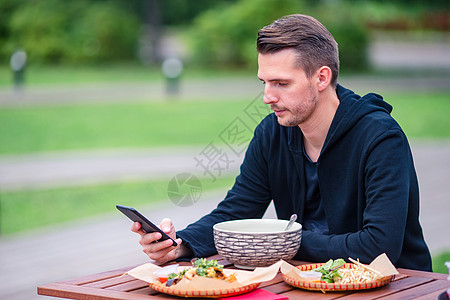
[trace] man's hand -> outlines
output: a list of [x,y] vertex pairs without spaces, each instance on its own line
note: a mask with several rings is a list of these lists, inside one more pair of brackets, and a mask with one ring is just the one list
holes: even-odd
[[159,263],[163,263],[169,261],[174,260],[180,257],[188,256],[191,254],[191,250],[183,244],[181,239],[176,239],[176,232],[173,224],[171,220],[166,218],[162,220],[159,226],[161,229],[163,231],[177,242],[178,246],[172,246],[172,240],[166,240],[159,242],[154,242],[158,240],[163,236],[159,232],[147,233],[144,232],[139,222],[134,222],[131,227],[131,231],[140,234],[141,238],[139,242],[142,246],[143,252],[147,254],[149,258],[154,260]]

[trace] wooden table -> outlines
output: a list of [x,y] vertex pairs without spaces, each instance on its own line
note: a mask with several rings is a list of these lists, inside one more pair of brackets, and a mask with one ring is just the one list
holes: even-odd
[[[395,277],[394,281],[383,287],[364,291],[334,292],[323,293],[304,290],[295,288],[283,282],[281,272],[273,280],[263,283],[258,287],[274,293],[287,296],[291,299],[394,299],[435,299],[449,287],[447,275],[443,274],[403,269],[398,269],[400,274]],[[47,284],[37,288],[38,294],[63,298],[76,299],[144,299],[148,300],[165,299],[183,299],[177,297],[161,294],[151,289],[147,283],[124,274],[134,267],[128,267],[96,274],[70,280]],[[216,259],[227,267],[233,267],[226,260],[222,260],[219,256],[213,256],[208,259]],[[289,261],[294,265],[304,264],[307,262]]]

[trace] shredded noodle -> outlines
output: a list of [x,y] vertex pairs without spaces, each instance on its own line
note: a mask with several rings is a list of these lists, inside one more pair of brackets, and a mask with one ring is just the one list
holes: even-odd
[[338,273],[341,277],[338,276],[334,277],[334,282],[342,284],[354,284],[365,283],[369,282],[374,281],[380,278],[380,275],[376,274],[376,273],[366,269],[363,267],[355,264],[353,268],[339,268]]

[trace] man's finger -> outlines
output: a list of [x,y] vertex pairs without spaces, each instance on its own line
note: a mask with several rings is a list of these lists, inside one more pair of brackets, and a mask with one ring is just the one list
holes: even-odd
[[167,218],[164,218],[160,223],[160,228],[166,233],[170,233],[174,228],[172,220]]
[[138,222],[134,222],[131,226],[131,231],[139,234],[142,236],[146,234],[144,230],[141,228],[141,224]]

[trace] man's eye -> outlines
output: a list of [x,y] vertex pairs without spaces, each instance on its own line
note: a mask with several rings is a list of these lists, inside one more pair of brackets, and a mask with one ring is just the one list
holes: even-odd
[[278,85],[281,86],[287,86],[287,83],[279,82]]

